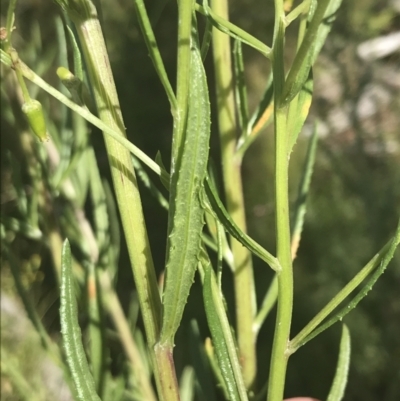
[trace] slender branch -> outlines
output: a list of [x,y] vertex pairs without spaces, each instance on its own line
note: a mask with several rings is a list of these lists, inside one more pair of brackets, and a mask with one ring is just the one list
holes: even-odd
[[290,243],[290,234],[288,188],[288,159],[287,150],[288,138],[286,126],[287,122],[287,107],[280,107],[281,94],[283,89],[285,76],[283,56],[285,27],[284,22],[283,0],[275,0],[275,27],[273,49],[274,54],[273,63],[274,89],[275,159],[275,193],[276,223],[277,257],[283,270],[277,275],[278,283],[278,304],[271,360],[268,393],[268,401],[281,401],[283,396],[288,357],[287,350],[290,334],[293,298],[293,279]]

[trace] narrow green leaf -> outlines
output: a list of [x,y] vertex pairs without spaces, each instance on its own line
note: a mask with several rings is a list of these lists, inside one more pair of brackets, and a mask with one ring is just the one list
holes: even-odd
[[[55,18],[55,24],[57,40],[57,51],[58,55],[57,60],[58,65],[63,66],[61,65],[68,66],[68,53],[67,40],[64,27],[64,23],[61,17],[58,14]],[[66,118],[67,109],[63,107],[63,119]],[[67,92],[64,87],[60,85],[60,89],[66,94]],[[59,126],[64,127],[66,123],[64,120]]]
[[101,397],[104,389],[104,376],[105,372],[104,368],[105,356],[104,338],[105,328],[104,323],[102,318],[100,296],[100,287],[99,287],[96,275],[95,267],[91,262],[86,265],[87,271],[86,286],[88,302],[88,307],[89,325],[88,329],[90,338],[90,364],[97,391]]
[[263,128],[267,126],[268,123],[272,121],[273,115],[273,84],[272,73],[270,73],[263,96],[257,108],[249,119],[247,129],[238,140],[237,151],[238,155],[243,155],[252,142],[256,139]]
[[[222,374],[215,352],[212,342],[211,338],[207,337],[205,340],[204,345],[205,352],[213,374],[213,376],[215,379],[217,388],[221,391],[225,400],[229,400],[229,394],[224,380]],[[209,401],[207,399],[203,401]]]
[[302,87],[299,93],[292,101],[289,106],[288,117],[288,126],[287,128],[289,133],[288,152],[289,156],[297,140],[298,136],[302,129],[306,119],[308,115],[312,100],[313,90],[313,78],[312,69],[310,69],[308,78]]
[[132,162],[138,177],[139,177],[145,187],[148,189],[151,194],[158,202],[163,209],[168,210],[169,206],[168,201],[157,187],[150,178],[146,171],[143,167],[140,161],[134,156],[132,156]]
[[322,48],[335,20],[338,10],[341,5],[343,0],[331,0],[325,14],[322,24],[319,27],[316,40],[316,43],[313,49],[313,52],[311,60],[312,66],[316,60],[316,59]]
[[204,184],[205,196],[202,196],[202,204],[207,210],[216,215],[218,219],[223,225],[228,233],[236,239],[243,245],[265,262],[275,271],[280,272],[281,267],[277,259],[254,240],[241,230],[231,218],[225,208],[208,176],[204,180]]
[[156,71],[167,95],[172,112],[175,113],[177,105],[177,101],[166,71],[164,65],[157,43],[147,12],[145,5],[143,0],[134,0],[134,4],[139,24],[145,40],[148,51]]
[[170,214],[172,221],[167,247],[167,259],[165,289],[163,299],[164,311],[160,342],[172,342],[176,331],[178,329],[197,265],[197,259],[200,248],[202,230],[204,223],[204,211],[200,203],[199,194],[203,180],[206,174],[209,147],[210,125],[210,107],[206,77],[197,40],[197,32],[193,32],[191,52],[189,106],[186,134],[181,158],[176,161],[175,172],[171,177],[170,200]]
[[209,18],[212,23],[217,29],[233,38],[238,40],[257,50],[266,57],[270,59],[271,53],[271,49],[262,42],[237,26],[214,13],[212,9],[208,5],[207,1],[203,0],[203,7],[196,3],[195,6],[195,10],[199,12]]
[[110,245],[108,250],[109,258],[109,262],[108,271],[112,279],[115,279],[116,275],[118,271],[118,265],[120,249],[121,237],[121,230],[119,222],[119,218],[116,205],[114,196],[112,190],[107,180],[103,180],[103,186],[105,194],[105,199],[107,208],[107,212],[109,216],[109,225]]
[[351,346],[351,341],[350,334],[349,330],[344,323],[342,330],[342,335],[340,344],[339,355],[335,375],[330,391],[328,396],[327,401],[341,401],[343,398],[348,378],[348,374],[350,362]]
[[315,9],[310,6],[310,11],[311,19],[303,40],[294,60],[291,68],[288,74],[284,87],[281,99],[281,105],[283,106],[289,103],[299,92],[308,78],[309,72],[317,57],[321,49],[330,30],[332,22],[335,14],[340,5],[342,0],[319,0]]
[[[367,294],[382,274],[393,257],[396,250],[400,242],[400,219],[397,228],[393,237],[364,267],[316,316],[291,340],[289,348],[292,354],[299,348],[321,333],[348,314],[351,310],[355,308],[358,304]],[[337,308],[341,302],[355,290],[369,275],[367,282],[353,299],[330,319],[322,325],[318,327],[327,316]]]
[[[94,102],[90,94],[88,87],[85,82],[84,77],[83,65],[82,56],[78,42],[79,40],[74,33],[73,26],[72,28],[68,25],[65,26],[69,35],[72,46],[73,52],[73,57],[74,73],[77,79],[81,84],[77,87],[80,100],[80,102],[74,101],[80,105],[85,105],[91,112],[95,112]],[[98,3],[95,7],[99,8]]]
[[191,67],[191,58],[192,32],[193,8],[194,4],[192,1],[178,0],[178,40],[177,63],[177,74],[176,95],[177,103],[176,112],[172,114],[174,118],[172,147],[171,170],[173,172],[177,170],[176,164],[181,157],[181,153],[184,146],[185,138],[185,134],[187,126],[189,95],[190,89]]
[[213,28],[211,20],[207,18],[206,23],[204,30],[203,38],[201,44],[201,53],[203,62],[206,58],[208,52],[212,37],[212,30]]
[[94,380],[89,368],[82,342],[81,336],[81,332],[78,321],[77,303],[75,298],[72,271],[72,260],[70,246],[68,240],[64,241],[62,253],[62,261],[60,307],[61,330],[65,349],[67,362],[71,371],[71,375],[77,391],[77,397],[79,401],[101,401],[96,393]]
[[295,209],[295,213],[293,221],[293,227],[291,235],[291,250],[292,258],[294,261],[299,246],[306,212],[306,203],[308,195],[315,162],[315,157],[317,148],[318,138],[317,124],[315,124],[312,135],[310,139],[305,162],[299,187]]
[[68,32],[72,47],[73,51],[73,56],[74,72],[77,77],[80,81],[83,81],[84,77],[83,70],[83,65],[81,53],[78,43],[78,42],[73,31],[70,26],[66,25],[67,32]]
[[[164,187],[169,191],[170,185],[170,176],[162,160],[161,153],[158,151],[155,158],[155,161],[160,168],[160,172],[157,173],[160,175],[160,179]],[[138,157],[141,160],[147,164],[142,158]]]
[[244,72],[244,63],[243,58],[242,45],[239,40],[235,40],[233,53],[234,57],[235,83],[237,110],[239,119],[239,124],[241,132],[244,132],[247,127],[249,118],[248,112],[247,90]]
[[260,308],[253,323],[253,329],[257,334],[260,330],[265,320],[269,314],[276,303],[278,295],[278,280],[275,274],[266,292]]
[[210,367],[201,338],[197,321],[193,320],[191,322],[189,336],[190,346],[191,362],[195,371],[197,381],[199,385],[199,397],[201,401],[216,401],[215,387]]
[[205,274],[203,286],[203,295],[204,303],[208,324],[211,334],[214,348],[226,387],[231,401],[242,401],[247,400],[247,396],[242,377],[240,366],[234,341],[219,290],[216,281],[214,273],[210,264],[205,267]]
[[17,2],[17,0],[11,0],[8,5],[7,13],[6,28],[6,36],[4,46],[4,50],[8,50],[11,45],[11,39],[12,33],[14,26],[15,17],[15,13],[14,13]]
[[222,267],[223,253],[224,239],[226,243],[226,238],[225,231],[221,223],[217,220],[216,222],[217,228],[217,248],[218,246],[217,255],[217,281],[219,290],[221,291],[222,283]]

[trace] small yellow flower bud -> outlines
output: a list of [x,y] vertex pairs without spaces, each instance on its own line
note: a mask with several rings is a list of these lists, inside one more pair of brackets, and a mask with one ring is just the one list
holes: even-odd
[[61,66],[59,67],[58,67],[56,72],[58,76],[61,80],[66,80],[68,81],[73,79],[76,77],[66,68]]
[[41,142],[47,141],[49,138],[47,131],[43,112],[41,103],[38,100],[31,99],[22,105],[22,111],[26,116],[29,124],[34,134],[38,137]]

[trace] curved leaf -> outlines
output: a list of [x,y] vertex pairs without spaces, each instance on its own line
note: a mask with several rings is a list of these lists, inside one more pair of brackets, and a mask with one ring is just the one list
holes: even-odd
[[72,262],[70,245],[67,239],[63,243],[62,256],[61,285],[60,304],[61,329],[66,355],[67,362],[70,369],[72,378],[77,390],[77,397],[79,401],[101,401],[96,392],[94,379],[90,371],[84,350],[81,337],[81,332],[78,321],[78,316],[77,305],[74,292],[72,270]]
[[202,200],[203,206],[216,215],[219,220],[225,228],[227,232],[231,235],[238,241],[270,266],[274,271],[279,272],[281,268],[279,260],[266,250],[254,240],[240,229],[232,219],[222,203],[211,181],[207,175],[204,180],[204,188],[206,196]]
[[343,398],[348,378],[348,374],[350,362],[351,346],[351,341],[350,334],[349,330],[346,325],[343,325],[341,340],[340,344],[339,355],[334,379],[328,396],[327,401],[341,401]]

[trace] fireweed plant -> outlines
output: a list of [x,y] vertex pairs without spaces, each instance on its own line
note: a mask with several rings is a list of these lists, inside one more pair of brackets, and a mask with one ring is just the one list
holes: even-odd
[[[283,401],[288,358],[305,344],[349,313],[368,292],[391,260],[400,241],[400,224],[391,239],[299,333],[291,333],[293,302],[293,263],[300,241],[317,144],[317,125],[311,135],[295,210],[289,210],[288,187],[290,157],[308,114],[313,92],[313,65],[327,37],[342,0],[304,0],[294,7],[292,1],[275,0],[274,34],[270,47],[229,21],[227,0],[202,1],[178,0],[176,89],[170,83],[143,0],[133,0],[137,18],[151,59],[168,99],[173,119],[170,170],[166,170],[159,154],[154,161],[127,139],[95,0],[56,0],[63,18],[56,18],[58,56],[43,61],[33,60],[37,74],[27,66],[12,46],[16,0],[10,0],[6,25],[1,31],[1,51],[2,75],[6,78],[36,139],[25,130],[20,138],[34,192],[28,199],[17,182],[20,220],[4,216],[1,233],[13,230],[34,241],[45,241],[51,252],[60,289],[62,348],[51,340],[31,303],[18,274],[18,256],[12,253],[12,241],[6,236],[5,247],[17,289],[44,347],[64,371],[66,379],[76,400],[192,400],[195,390],[201,400],[217,400],[216,386],[220,397],[235,401],[256,400]],[[245,210],[242,190],[241,163],[247,149],[267,124],[273,124],[275,139],[275,221],[276,250],[267,250],[246,234]],[[196,357],[192,366],[185,369],[178,384],[173,353],[175,335],[180,324],[193,280],[201,280],[205,312],[211,338],[202,343],[197,323],[193,319],[191,339]],[[137,180],[141,180],[168,213],[167,252],[163,284],[158,285]],[[115,289],[115,280],[119,251],[118,212],[122,223],[122,233],[127,246],[137,293],[137,304],[143,320],[144,336],[124,314]],[[242,47],[249,46],[260,52],[272,68],[263,97],[253,115],[249,114]],[[257,386],[257,334],[276,303],[277,307],[268,382]],[[105,315],[111,318],[129,365],[131,382],[113,378],[107,360]],[[350,357],[350,333],[344,324],[337,366],[327,401],[341,400],[344,394]],[[103,131],[115,196],[100,175],[94,152],[87,135],[87,122]],[[219,188],[209,162],[210,122],[210,101],[215,103],[221,152],[223,185]],[[276,275],[264,286],[265,296],[260,308],[256,304],[252,256],[261,259]],[[231,268],[234,280],[236,327],[231,326],[221,285],[223,268]],[[289,66],[284,64],[285,31],[295,20],[298,27],[296,53]],[[79,325],[76,296],[87,292],[88,346],[84,347]],[[216,90],[209,90],[203,62],[207,55],[213,58]],[[56,63],[60,83],[57,89],[39,76]],[[52,207],[44,201],[50,197],[63,197],[62,219],[56,222]],[[57,99],[61,116],[57,124],[47,116],[50,97]],[[86,216],[84,205],[88,197],[93,207],[91,222]],[[34,99],[40,89],[49,95],[42,103]],[[67,48],[73,55],[73,67],[68,66]],[[21,125],[17,117],[8,116],[12,124]],[[73,259],[70,243],[80,252]],[[158,175],[159,179],[150,179],[149,170]],[[33,38],[39,49],[40,38]]]

